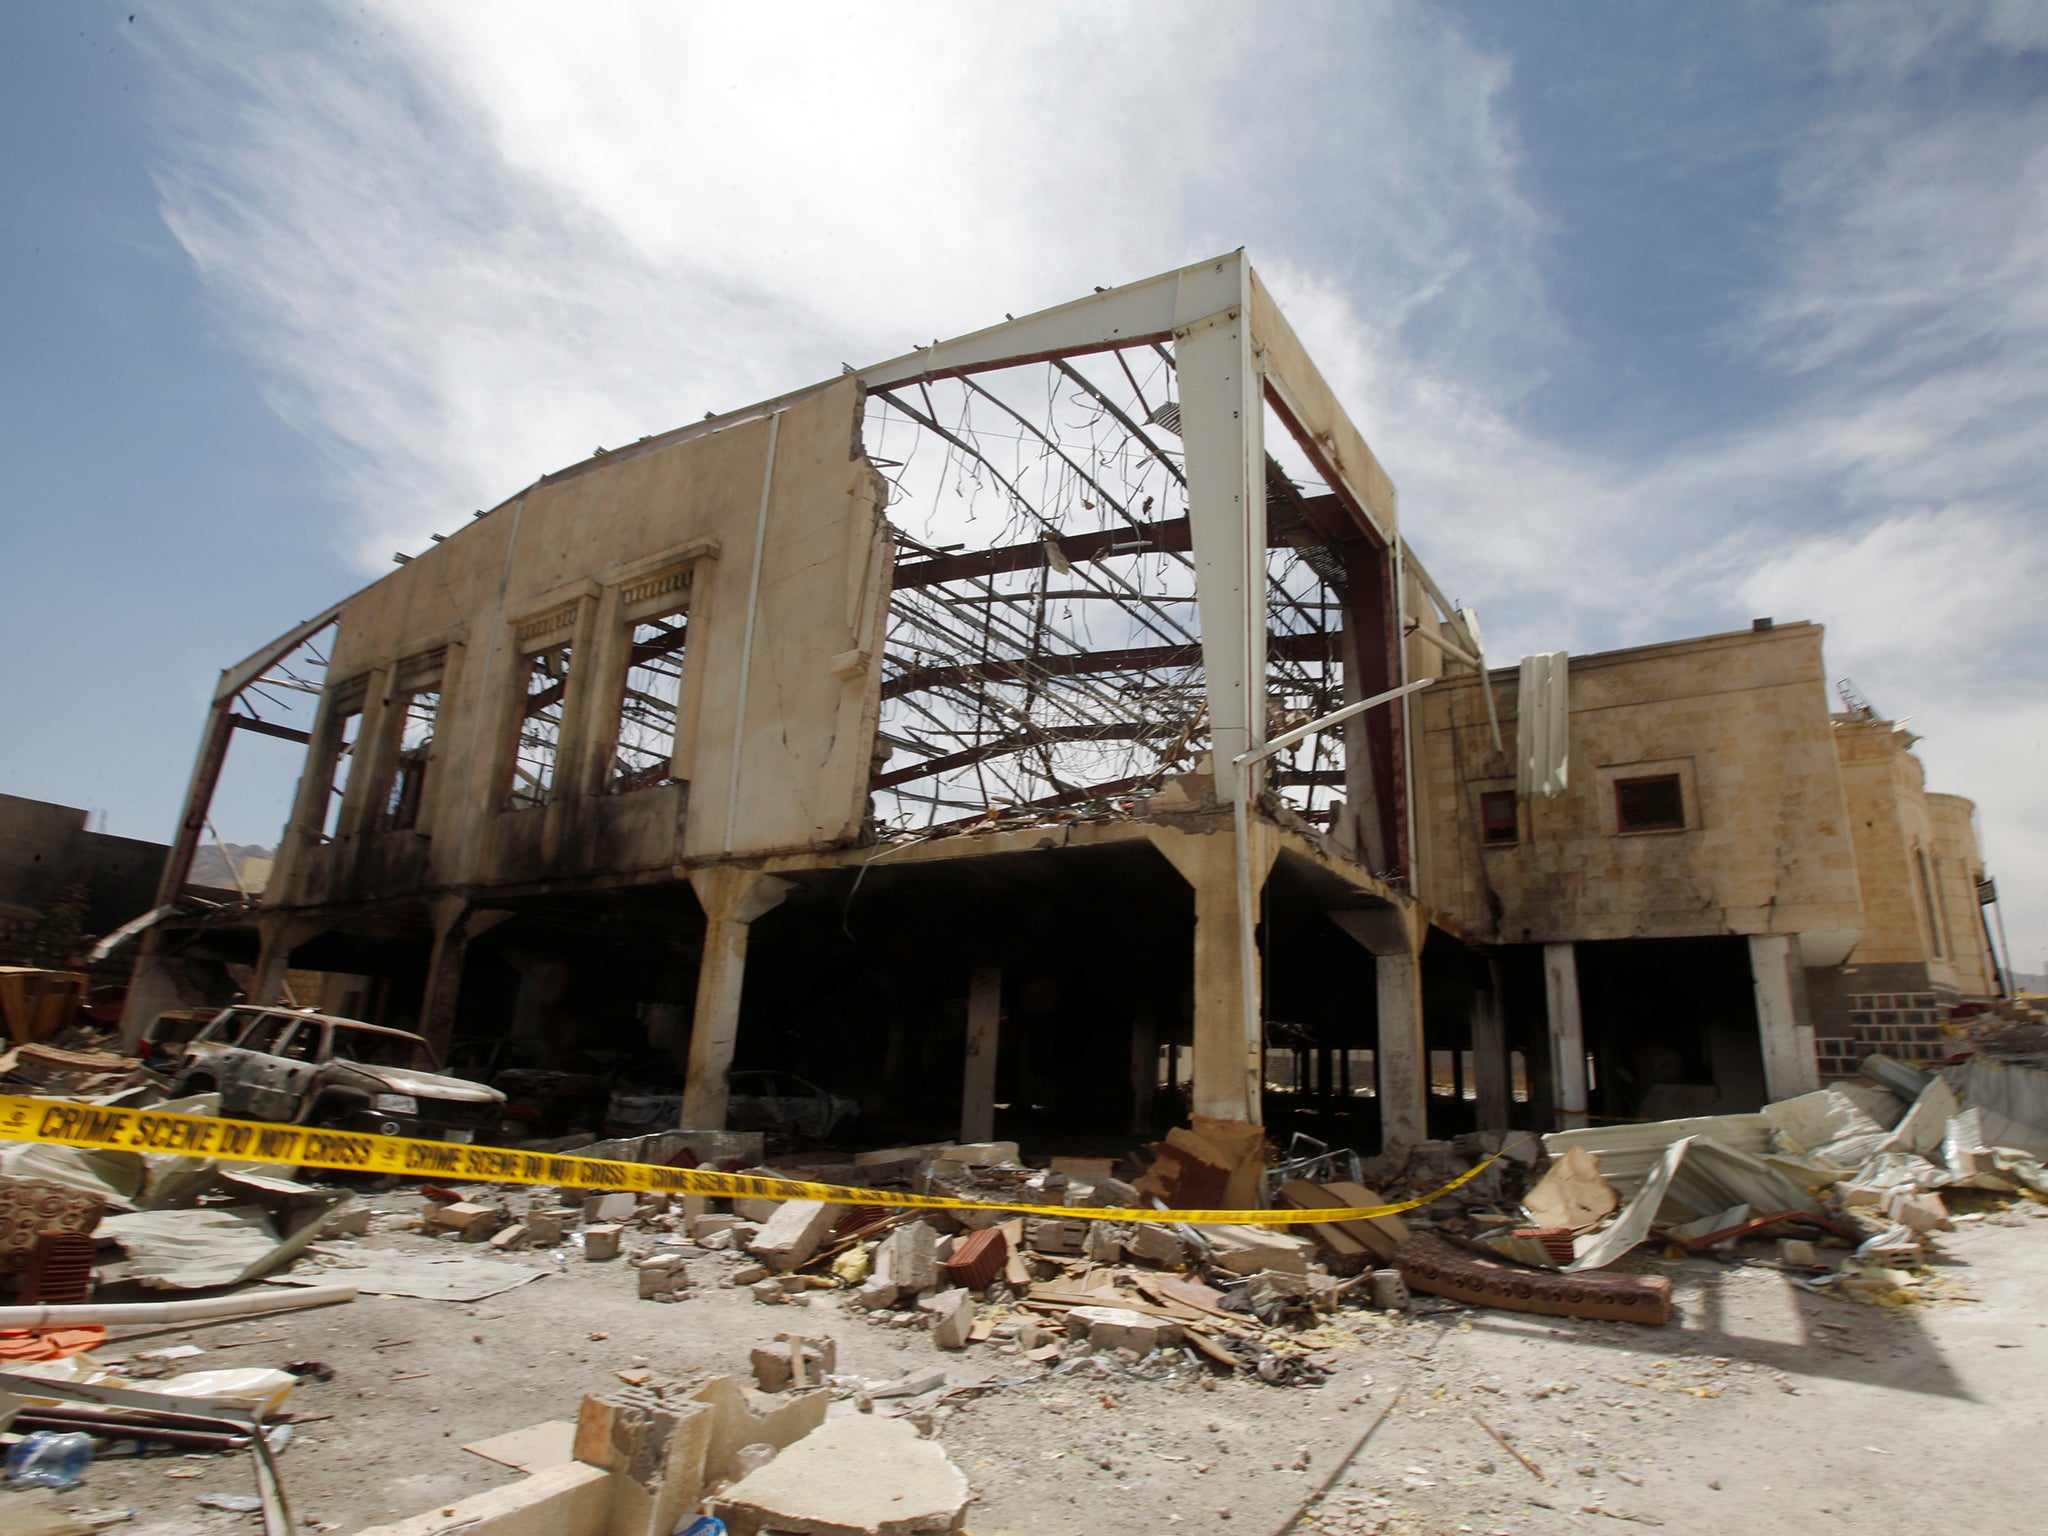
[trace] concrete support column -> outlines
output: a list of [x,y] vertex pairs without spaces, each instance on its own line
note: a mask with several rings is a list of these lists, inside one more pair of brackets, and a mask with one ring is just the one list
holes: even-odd
[[446,1061],[458,1006],[468,942],[513,916],[513,912],[497,909],[471,909],[461,896],[436,899],[431,908],[435,934],[422,1001],[419,1032],[427,1039],[439,1058]]
[[[1148,826],[1147,834],[1193,888],[1195,915],[1193,967],[1193,1114],[1259,1124],[1262,1110],[1263,1048],[1262,1009],[1247,1018],[1243,1003],[1244,915],[1239,904],[1234,841],[1226,833],[1192,834]],[[1277,851],[1262,822],[1252,822],[1251,886],[1255,908]]]
[[1397,1145],[1411,1146],[1428,1139],[1427,1056],[1419,956],[1409,950],[1378,954],[1375,960],[1378,1016],[1376,1049],[1377,1087],[1383,1149]]
[[1544,966],[1551,1070],[1556,1117],[1559,1129],[1584,1128],[1588,1123],[1588,1095],[1583,1026],[1574,947],[1571,943],[1553,943],[1544,945]]
[[301,1003],[309,1000],[287,998],[285,977],[292,951],[326,929],[326,922],[301,918],[267,917],[259,919],[259,955],[248,1001],[253,1004]]
[[1375,956],[1377,1010],[1376,1087],[1383,1146],[1413,1145],[1428,1138],[1427,1055],[1419,956],[1424,935],[1418,908],[1385,906],[1328,912],[1329,919]]
[[724,1129],[729,1104],[729,1073],[736,1043],[748,942],[753,921],[778,905],[792,887],[789,882],[731,865],[691,871],[690,878],[705,912],[707,926],[695,1000],[686,1085],[679,1123],[682,1129]]
[[1497,973],[1488,987],[1475,991],[1470,1019],[1476,1098],[1476,1124],[1479,1129],[1496,1130],[1509,1128],[1512,1098],[1508,1054],[1506,1046],[1503,1006]]
[[1819,1089],[1814,1033],[1808,1014],[1803,962],[1797,935],[1751,935],[1748,940],[1760,1042],[1768,1100],[1775,1101]]
[[970,1144],[994,1140],[994,1100],[1000,1033],[1002,974],[998,967],[980,966],[973,971],[968,994],[962,1100],[959,1141]]

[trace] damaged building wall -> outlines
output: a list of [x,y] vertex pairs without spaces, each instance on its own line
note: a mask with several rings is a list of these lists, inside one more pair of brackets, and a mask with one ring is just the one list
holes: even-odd
[[[1570,788],[1556,799],[1514,798],[1515,699],[1512,673],[1492,675],[1506,752],[1493,754],[1477,679],[1449,677],[1418,697],[1425,742],[1417,766],[1420,819],[1432,876],[1422,895],[1473,933],[1512,944],[1728,935],[1804,934],[1810,963],[1845,953],[1861,923],[1857,870],[1831,737],[1818,625],[1791,624],[1570,659]],[[1669,799],[1624,809],[1624,786],[1655,783]]]
[[[878,681],[870,672],[888,563],[878,484],[854,438],[857,388],[843,380],[737,425],[612,453],[546,479],[350,600],[342,612],[307,773],[267,906],[279,910],[467,887],[670,870],[681,860],[845,843],[860,831]],[[641,630],[672,614],[683,632],[670,763],[632,764],[619,749],[621,712]],[[431,693],[435,712],[423,747],[405,739],[407,699]],[[337,754],[355,758],[337,798]],[[406,773],[421,777],[404,803]]]
[[1950,946],[1950,962],[1963,995],[1989,998],[2001,990],[1980,903],[1980,887],[1988,876],[1976,834],[1974,802],[1953,794],[1929,793],[1925,795],[1934,840],[1932,857],[1936,894]]

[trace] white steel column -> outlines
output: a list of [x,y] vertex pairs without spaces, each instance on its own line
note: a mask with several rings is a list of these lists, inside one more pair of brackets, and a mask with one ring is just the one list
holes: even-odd
[[994,1099],[999,1042],[1002,972],[994,966],[980,966],[972,974],[967,1006],[965,1055],[959,1142],[970,1144],[991,1141],[994,1136]]
[[1751,935],[1748,940],[1759,1034],[1768,1100],[1774,1101],[1817,1090],[1819,1083],[1812,1026],[1806,1017],[1802,958],[1797,937],[1792,935]]
[[1569,943],[1553,943],[1544,945],[1544,965],[1555,1117],[1560,1129],[1584,1128],[1588,1122],[1588,1093],[1583,1028],[1574,946]]
[[1238,792],[1230,767],[1234,759],[1263,742],[1266,615],[1266,539],[1262,384],[1252,349],[1241,256],[1235,258],[1237,298],[1227,307],[1179,326],[1173,333],[1181,424],[1188,482],[1189,512],[1217,794],[1228,800]]

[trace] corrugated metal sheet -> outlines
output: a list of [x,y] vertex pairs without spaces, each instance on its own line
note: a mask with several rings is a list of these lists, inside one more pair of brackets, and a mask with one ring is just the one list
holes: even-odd
[[1568,653],[1560,651],[1522,657],[1518,697],[1517,747],[1518,751],[1517,792],[1524,797],[1556,798],[1567,788],[1569,743]]

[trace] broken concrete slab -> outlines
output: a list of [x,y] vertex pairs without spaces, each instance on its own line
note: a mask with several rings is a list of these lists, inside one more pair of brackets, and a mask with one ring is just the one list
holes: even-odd
[[845,1213],[846,1207],[817,1201],[789,1201],[783,1203],[762,1227],[748,1246],[748,1250],[772,1270],[786,1272],[796,1269],[810,1259],[830,1235],[834,1223]]
[[798,1536],[920,1536],[958,1531],[971,1492],[966,1479],[937,1443],[920,1438],[915,1428],[904,1420],[858,1415],[834,1419],[786,1450],[769,1465],[745,1477],[714,1500],[714,1510],[733,1536],[758,1536],[766,1530]]
[[1248,1275],[1269,1269],[1295,1274],[1306,1274],[1315,1253],[1315,1244],[1310,1240],[1273,1230],[1241,1226],[1211,1226],[1203,1229],[1203,1237],[1210,1243],[1212,1259],[1217,1265],[1234,1273]]
[[1070,1334],[1087,1338],[1097,1350],[1128,1348],[1142,1355],[1162,1346],[1177,1343],[1184,1335],[1179,1323],[1120,1308],[1080,1306],[1069,1309],[1065,1321]]

